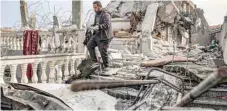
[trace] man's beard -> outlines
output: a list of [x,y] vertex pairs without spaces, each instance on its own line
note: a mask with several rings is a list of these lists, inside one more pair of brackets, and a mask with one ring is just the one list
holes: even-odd
[[101,15],[102,10],[100,9],[101,10],[94,12],[99,15],[100,13]]

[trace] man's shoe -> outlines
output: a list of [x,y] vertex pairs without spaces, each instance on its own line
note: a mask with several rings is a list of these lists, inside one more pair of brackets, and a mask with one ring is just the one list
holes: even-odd
[[92,69],[100,67],[100,64],[96,62],[97,63],[93,63],[91,66]]

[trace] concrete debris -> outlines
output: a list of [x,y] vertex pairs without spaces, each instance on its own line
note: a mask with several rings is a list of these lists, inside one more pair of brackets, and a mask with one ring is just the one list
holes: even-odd
[[[109,67],[106,72],[101,68],[102,64],[98,64],[95,68],[91,68],[93,62],[89,59],[82,60],[81,64],[77,64],[77,69],[80,72],[70,76],[69,80],[63,81],[68,84],[11,84],[7,86],[1,86],[1,91],[4,92],[2,96],[6,100],[0,103],[7,109],[41,109],[52,110],[56,109],[69,110],[144,110],[176,110],[181,109],[194,110],[194,106],[200,109],[211,109],[226,110],[227,81],[226,77],[227,71],[227,15],[225,16],[223,25],[216,27],[210,27],[205,18],[202,9],[197,8],[195,4],[190,0],[186,1],[123,1],[113,0],[105,7],[111,14],[114,37],[109,46],[108,52],[109,58]],[[57,18],[54,16],[55,21],[53,30],[55,38],[53,44],[58,48],[61,41],[59,34],[79,29],[75,24],[67,27],[60,27]],[[24,29],[29,28],[27,25],[27,20],[24,15],[23,20]],[[97,54],[98,58],[101,56]]]
[[[12,110],[13,109],[23,110],[22,109],[38,110],[42,109],[43,110],[54,110],[58,109],[65,110],[73,110],[61,100],[56,98],[51,95],[46,93],[41,93],[43,92],[37,89],[33,90],[31,90],[30,91],[28,87],[27,90],[24,90],[17,87],[21,87],[20,84],[14,84],[13,87],[11,85],[5,86],[7,85],[1,85],[1,93],[3,94],[0,96],[7,100],[6,101],[10,100],[8,104],[12,104],[11,102],[13,101],[18,102],[12,105],[14,106],[8,107],[8,108]],[[29,86],[21,86],[23,87],[27,87]],[[19,105],[22,104],[24,105]],[[16,89],[15,87],[16,85]]]
[[174,7],[172,3],[167,4],[166,7],[163,3],[162,7],[161,5],[158,12],[158,15],[162,21],[169,23],[174,23],[174,19],[178,12],[177,11]]
[[141,66],[146,67],[154,67],[157,66],[155,67],[160,66],[173,62],[185,62],[186,61],[190,62],[194,62],[197,60],[190,58],[183,57],[177,56],[165,56],[160,58],[159,58],[155,60],[145,61],[141,63]]
[[217,84],[218,82],[222,80],[222,79],[227,77],[227,68],[226,66],[224,67],[219,68],[216,72],[212,74],[208,77],[202,82],[188,93],[176,104],[173,106],[179,106],[177,107],[183,106],[192,101],[192,100],[200,95],[206,91],[210,88]]

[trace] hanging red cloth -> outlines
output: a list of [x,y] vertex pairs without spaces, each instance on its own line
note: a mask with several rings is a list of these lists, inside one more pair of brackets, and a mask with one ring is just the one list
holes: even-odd
[[[38,49],[37,51],[38,47],[38,39],[39,41],[38,36],[38,31],[36,30],[25,30],[24,32],[23,51],[23,55],[37,55],[38,53]],[[28,79],[31,79],[32,75],[32,65],[30,64],[28,64],[27,69],[26,76],[27,74]]]

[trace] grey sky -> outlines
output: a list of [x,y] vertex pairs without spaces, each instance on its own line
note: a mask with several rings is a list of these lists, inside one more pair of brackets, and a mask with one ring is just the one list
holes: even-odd
[[[30,11],[31,12],[35,10],[38,12],[33,12],[39,14],[38,19],[40,23],[41,24],[48,21],[52,20],[52,16],[54,12],[54,5],[55,7],[55,13],[59,12],[58,13],[57,15],[62,16],[59,18],[63,21],[68,21],[66,20],[70,17],[71,7],[71,0],[48,0],[40,0],[42,1],[42,5],[38,5],[36,4],[31,6]],[[222,24],[225,13],[226,15],[227,9],[227,0],[193,0],[197,5],[200,8],[204,9],[205,15],[209,24],[211,25]],[[11,1],[7,0],[1,0],[1,25],[0,27],[11,27],[16,25],[21,22],[20,21],[20,9],[19,0],[15,0]],[[88,10],[92,9],[92,1],[95,1],[93,0],[84,0],[84,16]],[[31,0],[33,1],[26,0],[28,4],[28,6],[38,1],[39,0]],[[109,0],[102,0],[100,1],[103,3],[103,7],[107,5]],[[41,16],[45,18],[46,17],[50,19],[45,19],[46,21],[41,20]],[[48,12],[52,12],[51,14],[47,14],[50,16],[43,16]],[[48,6],[48,1],[49,1],[49,3],[50,9]]]
[[226,15],[227,11],[227,0],[193,0],[195,4],[196,2],[197,6],[197,7],[202,8],[204,10],[204,14],[210,26],[211,25],[222,24],[224,20],[224,16]]

